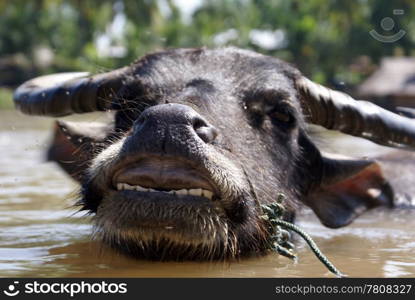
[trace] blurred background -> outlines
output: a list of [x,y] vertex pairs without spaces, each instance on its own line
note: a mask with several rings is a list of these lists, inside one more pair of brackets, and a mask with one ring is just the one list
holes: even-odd
[[[298,1],[278,0],[272,1],[250,0],[133,0],[36,0],[32,1],[10,0],[0,0],[0,107],[11,107],[11,90],[27,79],[46,73],[82,70],[100,72],[128,64],[146,53],[168,47],[197,47],[201,46],[216,47],[232,45],[257,51],[280,58],[292,63],[314,80],[336,88],[354,92],[360,83],[378,69],[384,57],[408,57],[414,54],[415,26],[415,8],[410,0],[389,1],[385,0],[318,0]],[[383,42],[371,36],[372,29],[387,38],[400,31],[405,32],[404,36],[393,42]],[[364,95],[370,97],[373,87],[366,87]]]

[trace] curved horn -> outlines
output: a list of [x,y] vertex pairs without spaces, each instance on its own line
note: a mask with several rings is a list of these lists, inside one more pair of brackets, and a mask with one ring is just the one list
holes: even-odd
[[55,74],[38,77],[28,81],[19,86],[14,94],[14,98],[15,106],[24,113],[32,115],[45,115],[58,117],[68,115],[74,113],[82,113],[96,111],[102,111],[111,108],[112,101],[110,99],[114,94],[122,85],[122,81],[125,77],[128,67],[105,73],[89,76],[89,73],[84,72],[64,73]]
[[328,129],[337,130],[347,134],[367,139],[382,145],[399,148],[406,148],[415,150],[415,121],[388,111],[372,103],[365,101],[357,101],[348,95],[341,92],[332,90],[313,82],[303,77],[296,81],[297,87],[302,95],[301,103],[307,119],[311,123],[320,125]]

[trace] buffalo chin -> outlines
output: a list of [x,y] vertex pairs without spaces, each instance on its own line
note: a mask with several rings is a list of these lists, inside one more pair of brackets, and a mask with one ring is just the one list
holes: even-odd
[[[265,236],[260,223],[252,227],[252,220],[248,220],[242,224],[235,224],[230,221],[223,209],[217,201],[213,202],[203,197],[190,196],[178,197],[161,193],[144,193],[133,191],[111,191],[102,200],[95,217],[95,236],[111,247],[117,250],[135,257],[156,260],[211,260],[235,258],[253,252],[262,252],[265,241],[261,237]],[[255,245],[255,249],[245,249],[247,245]],[[245,230],[247,228],[256,228],[259,231]]]

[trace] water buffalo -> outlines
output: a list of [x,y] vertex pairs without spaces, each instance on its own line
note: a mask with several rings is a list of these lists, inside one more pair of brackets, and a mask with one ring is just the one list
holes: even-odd
[[99,111],[114,111],[113,123],[105,125],[56,122],[55,141],[49,150],[49,157],[55,160],[82,185],[79,204],[95,216],[96,235],[108,245],[134,256],[155,259],[223,259],[263,253],[267,249],[269,234],[259,205],[273,202],[280,193],[286,195],[284,220],[293,221],[296,208],[303,203],[312,209],[324,225],[335,228],[347,225],[366,210],[382,205],[393,206],[393,190],[383,176],[379,164],[372,160],[333,156],[320,151],[306,133],[308,124],[315,124],[392,147],[415,148],[415,124],[411,120],[364,101],[357,101],[345,94],[326,88],[307,79],[295,68],[280,60],[253,52],[234,48],[202,49],[173,49],[147,55],[126,67],[102,74],[68,73],[39,77],[25,83],[15,91],[16,107],[26,114],[58,117],[76,113]]

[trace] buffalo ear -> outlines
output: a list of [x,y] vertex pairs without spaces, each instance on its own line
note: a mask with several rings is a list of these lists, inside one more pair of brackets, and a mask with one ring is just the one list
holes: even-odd
[[372,208],[379,206],[393,206],[394,193],[392,188],[383,176],[380,165],[376,161],[366,159],[358,160],[343,158],[336,158],[322,155],[322,177],[320,186],[313,187],[304,201],[316,214],[324,225],[331,228],[338,228],[350,224],[353,220],[364,212]]
[[110,127],[107,125],[97,123],[75,122],[56,121],[54,125],[53,134],[46,156],[46,160],[56,162],[62,169],[74,179],[80,182],[85,170],[88,166],[90,160],[99,147],[104,141],[110,131]]

